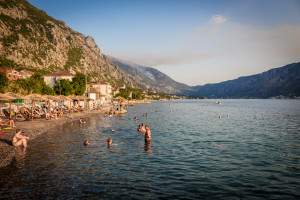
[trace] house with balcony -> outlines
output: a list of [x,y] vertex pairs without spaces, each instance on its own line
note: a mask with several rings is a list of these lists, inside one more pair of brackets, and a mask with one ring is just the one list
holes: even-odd
[[18,71],[17,71],[14,69],[1,66],[0,67],[0,72],[1,72],[5,73],[7,78],[10,80],[15,80],[22,79],[22,73]]
[[102,81],[99,81],[95,82],[89,82],[88,85],[88,97],[92,98],[93,99],[99,104],[111,103],[112,99],[112,87],[109,83]]

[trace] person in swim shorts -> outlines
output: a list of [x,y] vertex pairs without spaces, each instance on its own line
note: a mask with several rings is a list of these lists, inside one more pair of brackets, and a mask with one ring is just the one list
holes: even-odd
[[148,125],[146,125],[145,128],[146,129],[145,136],[145,143],[152,141],[151,140],[151,132]]

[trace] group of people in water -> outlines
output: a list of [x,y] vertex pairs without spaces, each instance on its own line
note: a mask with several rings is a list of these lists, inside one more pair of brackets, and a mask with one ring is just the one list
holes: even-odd
[[142,123],[142,124],[138,126],[137,131],[142,133],[144,135],[145,143],[147,143],[151,141],[151,131],[148,125],[144,125],[144,123]]
[[[144,125],[144,123],[142,123],[142,124],[138,126],[137,131],[143,134],[144,136],[145,144],[149,144],[151,141],[151,131],[148,125]],[[112,138],[108,138],[106,142],[108,147],[111,147],[113,145],[119,145],[116,143],[112,144]],[[84,142],[84,146],[87,146],[91,144],[89,142],[88,139],[85,139]],[[84,123],[81,117],[79,123],[82,124],[86,123],[85,122]],[[137,117],[134,117],[135,122],[137,119]],[[114,132],[114,130],[111,131]]]
[[[27,142],[29,139],[29,137],[21,135],[21,130],[17,128],[16,132],[13,137],[12,141],[12,145],[16,147],[18,147],[23,146],[25,149],[27,146]],[[137,131],[143,134],[145,142],[145,144],[149,144],[151,141],[151,131],[148,125],[144,125],[144,123],[142,123],[142,124],[138,126]],[[110,147],[115,144],[112,143],[112,138],[108,138],[106,142],[108,146],[109,147]],[[84,142],[84,146],[86,146],[90,145],[88,139],[85,139]],[[79,120],[79,124],[84,124],[86,123],[81,117]],[[136,116],[133,120],[137,120]]]

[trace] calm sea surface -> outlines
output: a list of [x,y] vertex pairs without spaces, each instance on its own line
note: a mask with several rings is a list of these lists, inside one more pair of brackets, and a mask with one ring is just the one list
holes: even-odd
[[[31,141],[25,153],[19,150],[14,164],[0,170],[0,198],[23,199],[157,199],[300,199],[300,100],[222,100],[220,105],[215,105],[213,100],[188,100],[186,101],[153,102],[149,105],[138,105],[128,108],[128,114],[121,116],[105,117],[101,115],[86,119],[86,125],[80,125],[76,122],[66,124],[46,133]],[[145,145],[143,136],[135,130],[141,122],[149,125],[152,132],[152,144]],[[115,144],[108,149],[106,141],[110,136]],[[83,141],[86,137],[92,145],[84,147]],[[138,117],[138,121],[133,120],[134,116]],[[148,118],[142,116],[148,112]]]

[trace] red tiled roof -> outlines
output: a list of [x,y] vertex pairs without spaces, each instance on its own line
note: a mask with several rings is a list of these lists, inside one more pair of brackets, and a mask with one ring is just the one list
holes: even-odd
[[46,76],[75,76],[75,75],[67,71],[58,71],[60,72],[56,72],[45,75]]
[[32,75],[36,74],[35,73],[31,71],[25,70],[26,69],[22,70]]

